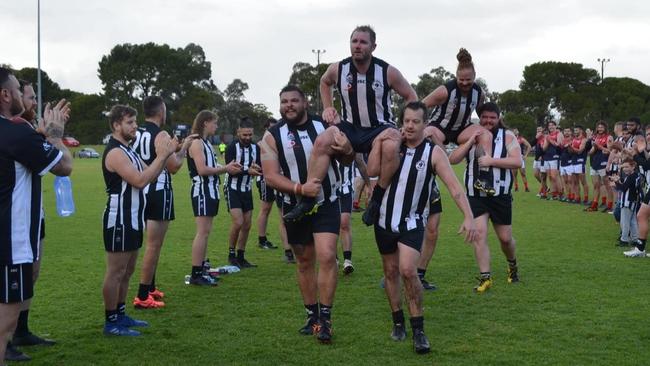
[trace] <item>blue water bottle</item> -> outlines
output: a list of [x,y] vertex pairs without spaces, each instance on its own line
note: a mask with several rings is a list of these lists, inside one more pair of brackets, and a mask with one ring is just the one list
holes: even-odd
[[73,197],[72,188],[72,184],[70,178],[66,176],[62,177],[56,176],[54,180],[54,187],[56,198],[56,206],[57,214],[63,217],[67,217],[71,215],[75,212],[75,207]]

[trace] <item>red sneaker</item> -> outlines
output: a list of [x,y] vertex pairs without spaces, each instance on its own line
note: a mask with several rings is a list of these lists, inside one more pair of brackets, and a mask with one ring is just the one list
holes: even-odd
[[149,294],[155,300],[161,300],[165,295],[163,292],[156,288],[154,291],[150,291]]
[[165,306],[165,303],[161,301],[157,301],[150,295],[149,295],[146,300],[141,300],[136,296],[134,299],[133,304],[135,308],[140,309],[147,309],[160,308]]

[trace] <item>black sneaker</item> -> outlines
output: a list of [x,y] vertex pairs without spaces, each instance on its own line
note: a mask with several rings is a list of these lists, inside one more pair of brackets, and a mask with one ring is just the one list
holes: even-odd
[[31,357],[27,355],[18,349],[10,342],[8,342],[7,345],[4,358],[4,361],[30,361]]
[[415,352],[419,354],[424,354],[430,352],[430,345],[428,340],[423,330],[419,329],[413,331],[413,343]]
[[332,325],[331,320],[324,320],[320,319],[318,322],[318,327],[317,338],[321,343],[325,343],[327,344],[331,343],[332,335]]
[[314,213],[318,206],[317,206],[315,202],[308,203],[303,200],[297,204],[294,208],[283,216],[283,219],[288,222],[293,222],[297,221],[301,219],[305,216]]
[[194,278],[196,277],[191,277],[189,282],[191,285],[204,286],[216,286],[218,285],[218,281],[214,278],[210,276],[206,275],[201,275],[201,276]]
[[271,242],[267,240],[267,241],[263,242],[265,243],[260,244],[260,248],[261,247],[264,249],[277,249],[278,247],[276,246]]
[[406,339],[407,334],[405,325],[402,323],[398,323],[400,324],[394,324],[392,329],[391,338],[395,341],[402,341]]
[[362,220],[365,225],[369,226],[373,225],[378,221],[380,212],[380,204],[370,200],[365,211],[362,216]]
[[294,253],[288,253],[290,254],[285,254],[284,259],[285,263],[290,264],[295,264],[296,262],[295,258],[293,254]]
[[254,268],[258,266],[249,262],[245,259],[243,259],[238,261],[239,263],[239,267],[242,268]]
[[229,256],[228,261],[230,265],[238,267],[242,267],[241,266],[237,258],[233,256]]
[[496,192],[495,190],[487,180],[482,179],[478,179],[474,181],[473,187],[476,189],[485,193],[489,196],[493,196]]
[[510,283],[518,283],[520,280],[518,274],[518,267],[509,267],[508,270],[507,282]]
[[12,344],[18,346],[36,346],[34,345],[51,346],[57,343],[56,341],[40,337],[30,332],[25,335],[19,336],[14,335],[12,340]]
[[299,333],[303,335],[313,335],[318,324],[318,318],[314,316],[309,316],[311,317],[307,317],[306,321],[303,327],[299,329]]
[[437,286],[435,284],[431,283],[424,279],[421,279],[421,283],[425,291],[432,291],[437,290]]

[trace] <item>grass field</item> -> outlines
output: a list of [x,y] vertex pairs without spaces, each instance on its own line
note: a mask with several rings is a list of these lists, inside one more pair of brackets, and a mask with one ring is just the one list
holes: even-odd
[[[61,218],[55,215],[51,175],[44,180],[44,202],[48,218],[43,267],[30,317],[33,332],[56,339],[59,344],[50,348],[22,348],[33,358],[32,365],[312,365],[316,364],[381,365],[640,365],[650,363],[650,322],[646,312],[650,292],[647,279],[650,259],[626,259],[614,245],[618,229],[611,215],[583,212],[580,206],[540,200],[533,193],[515,193],[514,226],[522,282],[516,285],[506,284],[506,263],[492,234],[490,238],[495,285],[485,296],[472,293],[477,269],[471,248],[455,234],[461,218],[451,199],[443,191],[443,212],[438,249],[426,276],[440,287],[438,291],[425,293],[425,327],[433,352],[424,356],[413,353],[410,338],[399,344],[389,338],[392,324],[389,307],[379,283],[383,273],[371,230],[362,225],[359,214],[353,214],[354,262],[356,270],[351,276],[340,275],[333,312],[334,344],[322,346],[312,337],[298,335],[305,316],[295,279],[295,266],[282,263],[282,250],[259,250],[255,224],[248,243],[247,258],[260,267],[226,276],[217,288],[198,288],[185,285],[182,278],[190,272],[190,248],[195,228],[189,198],[189,179],[185,166],[174,178],[177,218],[170,227],[157,274],[158,285],[167,295],[165,309],[137,311],[128,305],[128,313],[151,323],[140,338],[109,338],[102,335],[104,316],[101,289],[105,263],[101,232],[101,217],[106,198],[99,159],[75,159],[73,180],[77,211],[73,217]],[[213,264],[226,264],[229,217],[222,201],[207,251]],[[278,213],[272,210],[269,239],[279,245],[277,231]],[[129,300],[134,298],[139,278],[139,268],[132,279]]]

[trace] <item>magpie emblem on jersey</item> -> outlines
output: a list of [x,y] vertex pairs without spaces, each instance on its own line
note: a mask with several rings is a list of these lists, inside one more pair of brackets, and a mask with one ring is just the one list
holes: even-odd
[[416,167],[417,170],[421,170],[425,168],[426,166],[426,162],[425,160],[421,160],[417,162]]
[[383,84],[378,80],[376,80],[374,81],[372,86],[374,90],[377,90],[383,88]]
[[52,145],[50,143],[46,141],[47,142],[43,142],[43,150],[46,152],[50,151],[52,149]]
[[293,149],[296,144],[295,139],[295,134],[294,136],[293,132],[289,131],[287,134],[287,136],[289,143],[289,147]]

